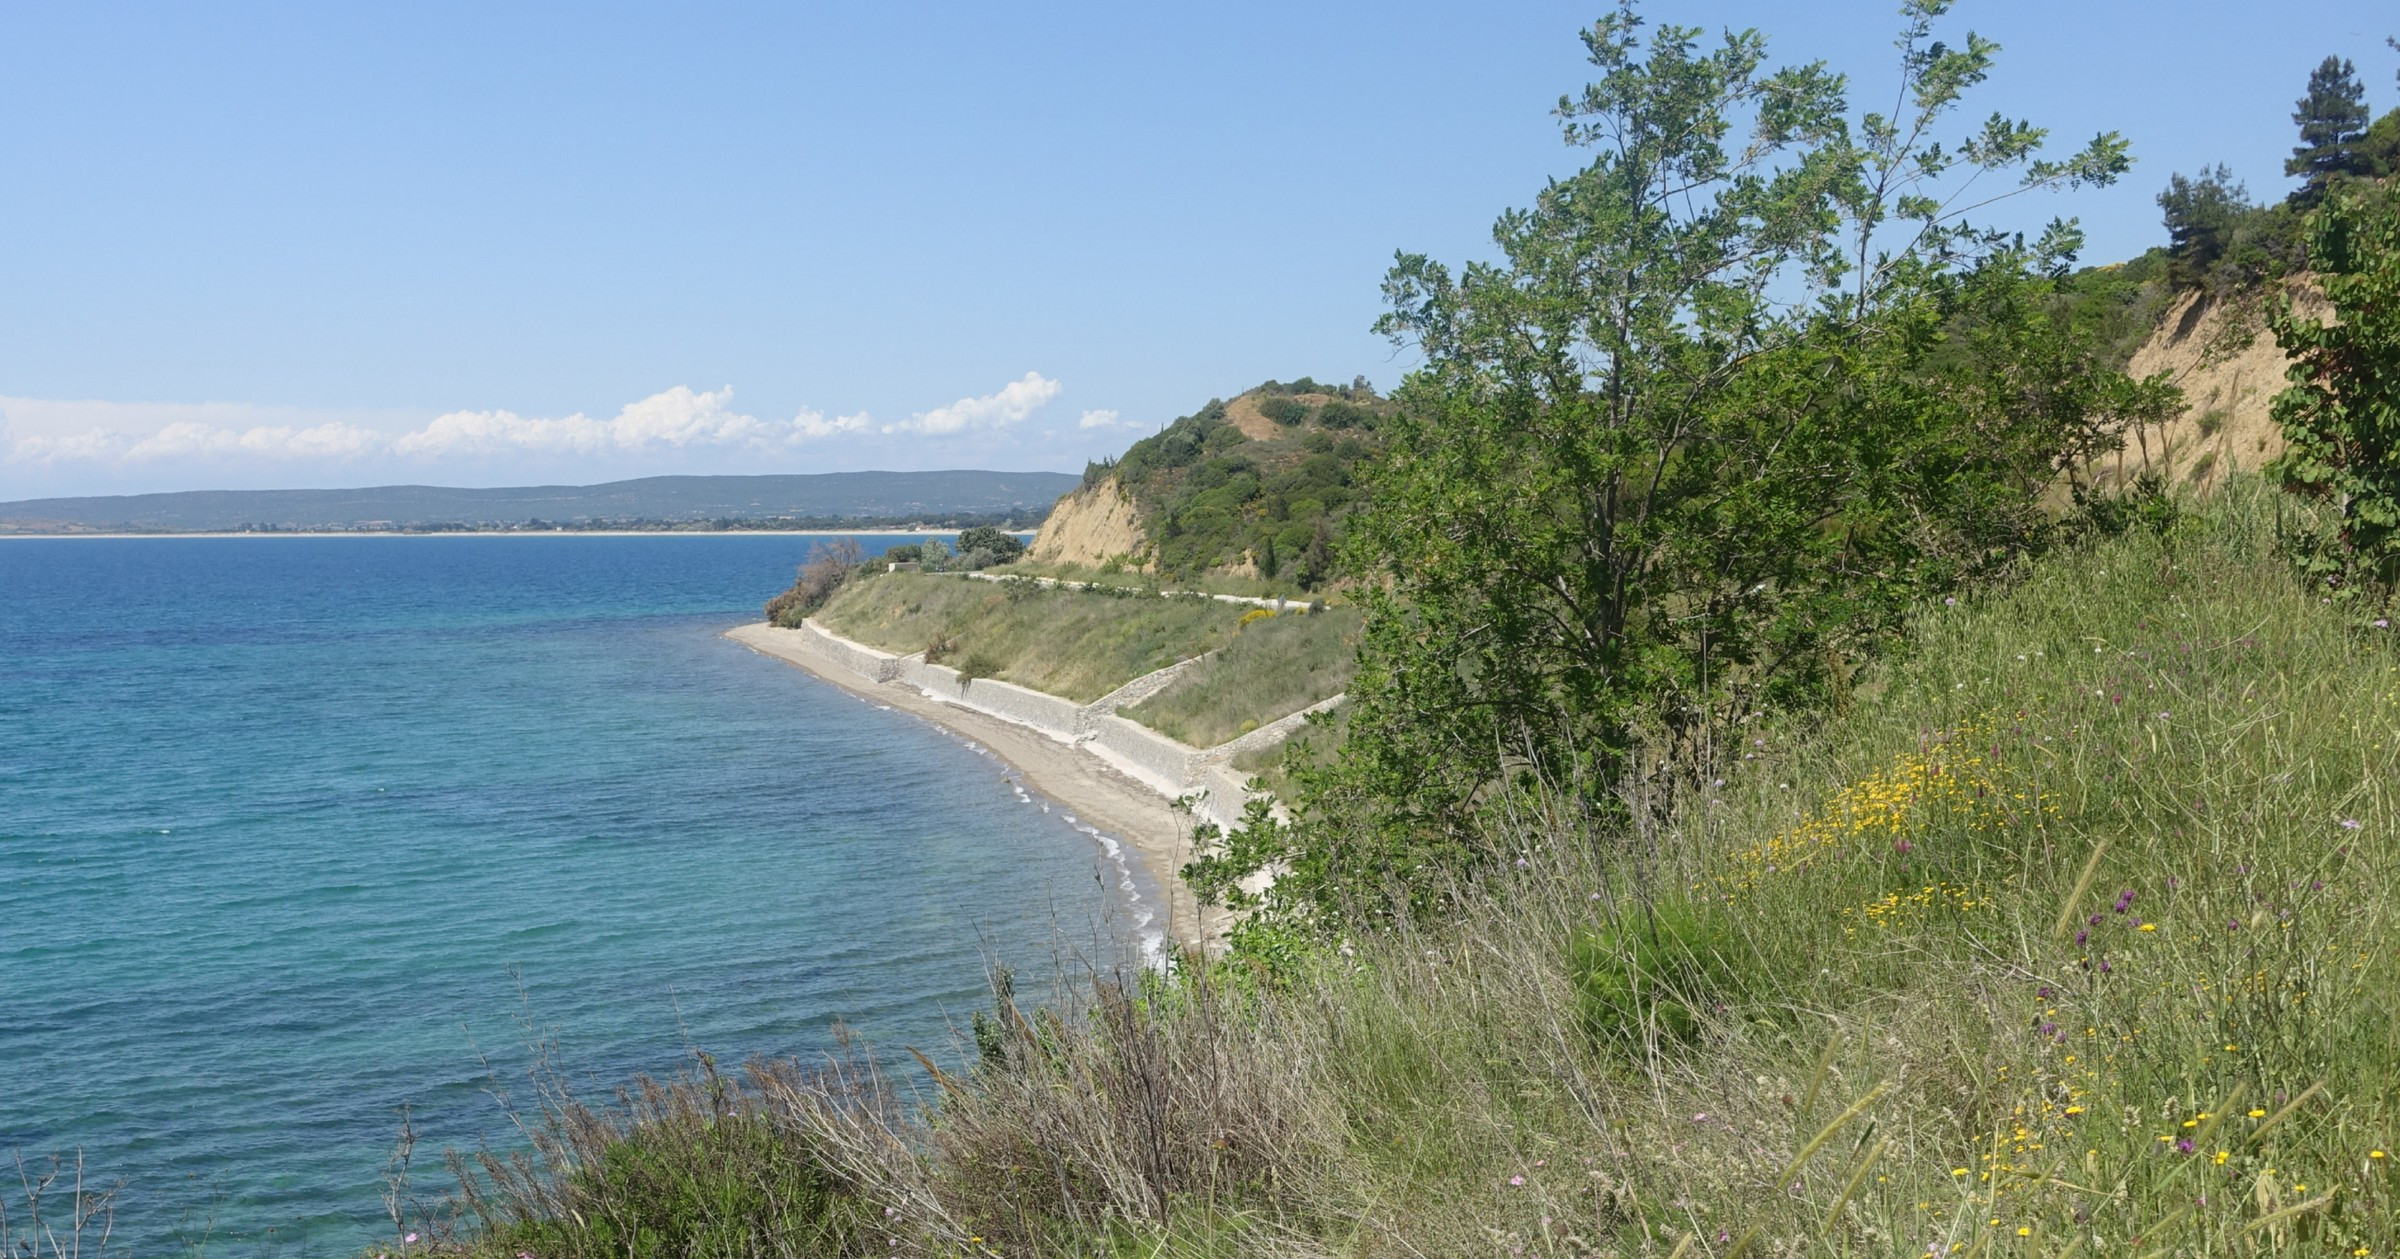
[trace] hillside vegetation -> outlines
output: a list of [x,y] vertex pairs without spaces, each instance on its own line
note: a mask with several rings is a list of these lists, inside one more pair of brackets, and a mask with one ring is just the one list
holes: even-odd
[[1361,622],[1356,609],[1343,607],[1310,612],[1304,607],[1278,615],[1261,615],[1263,608],[1245,614],[1238,635],[1215,655],[1197,664],[1156,695],[1121,713],[1195,747],[1212,747],[1341,693],[1355,670],[1357,638]]
[[1087,703],[1135,678],[1224,645],[1234,637],[1245,608],[1200,597],[1085,591],[1041,586],[1031,581],[997,582],[905,571],[867,575],[850,580],[815,616],[835,633],[899,654],[926,652],[929,662],[951,666],[972,677],[990,677]]
[[[1853,110],[1848,80],[1822,63],[1772,66],[1762,36],[1648,23],[1621,6],[1582,34],[1596,76],[1557,116],[1589,162],[1497,221],[1492,254],[1457,265],[1400,254],[1379,328],[1420,361],[1374,426],[1372,495],[1345,504],[1339,575],[1360,616],[1347,704],[1282,764],[1283,815],[1257,800],[1232,833],[1200,832],[1191,890],[1239,915],[1228,957],[1184,956],[1163,972],[1088,973],[1074,1009],[1022,1010],[1005,971],[921,1106],[901,1106],[853,1061],[817,1079],[766,1067],[706,1105],[757,1124],[816,1194],[805,1244],[781,1214],[741,1236],[774,1253],[1155,1256],[1667,1256],[2392,1254],[2400,1250],[2399,976],[2400,652],[2400,186],[2378,181],[2367,107],[2348,62],[2329,58],[2300,102],[2291,241],[2329,321],[2291,301],[2260,302],[2259,324],[2291,369],[2268,407],[2285,447],[2256,477],[2096,474],[2191,412],[2172,372],[2129,373],[2155,317],[2204,317],[2196,236],[2134,266],[2076,270],[2070,221],[2030,237],[1947,208],[2112,182],[2131,167],[2121,136],[2043,157],[2044,129],[1997,115],[1947,144],[1997,48],[1938,33],[1947,3],[1904,4],[1897,116]],[[1231,566],[1201,539],[1255,536],[1228,458],[1275,416],[1230,407],[1086,481],[1141,508],[1153,568]],[[1224,725],[1250,662],[1234,646],[1152,719]],[[1062,604],[1014,624],[1024,652],[1100,634]],[[1174,552],[1141,484],[1186,509]],[[680,1201],[796,1201],[707,1183]],[[922,614],[887,585],[885,623]]]
[[1129,448],[1122,457],[1089,465],[1082,489],[1064,499],[1030,558],[1037,563],[1145,569],[1187,584],[1214,574],[1257,579],[1263,588],[1307,593],[1330,582],[1346,515],[1363,490],[1364,468],[1379,447],[1378,430],[1391,408],[1362,380],[1345,387],[1322,386],[1304,377],[1290,384],[1272,381],[1229,400],[1215,400]]
[[[858,1092],[868,1077],[769,1069],[688,1103],[753,1116],[741,1130],[652,1117],[613,1166],[692,1168],[689,1227],[792,1243],[791,1254],[1131,1255],[1750,1254],[2389,1253],[2400,1244],[2392,1153],[2400,1134],[2393,864],[2400,815],[2400,665],[2387,638],[2293,587],[2265,491],[2248,484],[2207,511],[2057,553],[2003,593],[1920,609],[1902,662],[1864,678],[1848,711],[1821,727],[1768,718],[1747,730],[1735,771],[1648,827],[1594,828],[1529,796],[1510,827],[1520,858],[1453,887],[1466,912],[1441,922],[1402,922],[1281,961],[1272,993],[1257,987],[1255,960],[1137,986],[1098,976],[1083,1017],[1023,1013],[1006,994],[921,1116]],[[495,1248],[573,1230],[521,1224]]]
[[930,661],[1088,703],[1146,673],[1195,657],[1209,656],[1156,695],[1122,713],[1196,747],[1213,746],[1341,692],[1352,671],[1359,620],[1355,609],[1295,607],[1282,613],[1189,595],[1164,595],[1133,589],[1044,586],[1023,578],[984,581],[912,572],[878,573],[871,567],[840,586],[813,615],[835,633],[899,654],[928,651]]

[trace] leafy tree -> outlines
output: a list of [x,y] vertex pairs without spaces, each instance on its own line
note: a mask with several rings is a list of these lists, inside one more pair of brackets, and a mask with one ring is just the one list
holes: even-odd
[[2287,450],[2269,469],[2289,491],[2333,504],[2336,520],[2331,530],[2296,538],[2303,567],[2339,600],[2362,602],[2376,613],[2388,609],[2400,584],[2400,189],[2353,184],[2336,192],[2312,220],[2311,254],[2337,321],[2323,325],[2298,313],[2288,299],[2270,315],[2269,327],[2291,361],[2290,384],[2273,402],[2273,414],[2286,436]]
[[2310,75],[2305,95],[2297,103],[2292,119],[2299,128],[2300,142],[2286,163],[2285,174],[2302,176],[2305,184],[2292,195],[2293,202],[2305,206],[2313,205],[2323,198],[2329,186],[2338,180],[2369,174],[2369,168],[2362,146],[2370,119],[2363,88],[2350,60],[2330,55]]
[[1290,908],[1378,912],[1395,894],[1432,909],[1445,883],[1431,872],[1469,868],[1494,854],[1476,819],[1511,784],[1537,780],[1603,811],[1635,771],[1668,784],[1710,765],[1727,720],[1771,703],[1805,701],[1840,685],[1845,654],[1875,640],[1924,592],[1992,573],[2042,530],[2042,495],[2135,416],[2158,414],[2172,396],[2082,352],[2054,300],[2076,233],[2056,222],[2038,243],[1969,224],[1977,177],[2011,171],[2022,190],[2110,182],[2128,165],[2122,140],[2104,134],[2067,161],[2041,161],[2042,130],[1995,116],[1953,147],[1930,138],[1964,93],[1987,75],[1996,46],[1972,34],[1958,47],[1931,37],[1944,0],[1912,0],[1905,10],[1903,111],[1849,119],[1845,80],[1819,64],[1769,70],[1755,31],[1702,48],[1698,29],[1644,24],[1628,3],[1584,36],[1599,81],[1558,107],[1568,141],[1598,155],[1495,226],[1501,261],[1449,268],[1405,253],[1388,275],[1382,332],[1421,351],[1425,364],[1403,384],[1373,496],[1351,534],[1368,620],[1341,763],[1304,781],[1302,828],[1237,834],[1223,866],[1286,865],[1275,894]]
[[993,557],[991,563],[1001,563],[1019,557],[1026,548],[1022,540],[996,527],[980,526],[961,531],[957,540],[957,549],[960,555],[987,555]]

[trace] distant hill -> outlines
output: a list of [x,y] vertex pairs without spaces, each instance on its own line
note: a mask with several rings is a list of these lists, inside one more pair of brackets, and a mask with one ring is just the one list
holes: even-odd
[[1305,377],[1292,383],[1271,381],[1226,400],[1217,400],[1133,445],[1121,458],[1092,464],[1075,492],[1059,502],[1028,557],[1035,563],[1070,566],[1125,565],[1187,580],[1209,573],[1285,583],[1312,592],[1332,579],[1331,555],[1382,442],[1378,430],[1393,410],[1362,378],[1349,386],[1327,386]]
[[0,502],[0,533],[166,532],[272,530],[428,529],[520,525],[535,521],[581,527],[642,523],[891,520],[1006,516],[1028,521],[1042,517],[1056,498],[1078,485],[1078,477],[1066,473],[956,470],[739,476],[658,476],[593,485],[472,489],[420,486],[258,491],[202,491]]

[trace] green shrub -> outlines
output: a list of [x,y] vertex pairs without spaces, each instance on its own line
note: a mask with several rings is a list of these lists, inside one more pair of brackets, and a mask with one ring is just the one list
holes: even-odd
[[1653,1032],[1662,1040],[1690,1041],[1698,1035],[1706,1015],[1732,994],[1734,937],[1707,911],[1680,901],[1661,901],[1629,908],[1612,923],[1575,932],[1568,944],[1569,973],[1575,990],[1577,1018],[1584,1031],[1599,1043],[1624,1048],[1640,1047]]
[[855,1209],[819,1163],[761,1116],[737,1114],[675,1127],[639,1128],[605,1147],[597,1161],[572,1173],[566,1196],[578,1206],[566,1217],[518,1223],[491,1238],[497,1253],[528,1251],[546,1256],[654,1259],[725,1255],[837,1255],[849,1253],[847,1218]]
[[1274,422],[1288,427],[1298,425],[1308,417],[1311,408],[1306,404],[1288,396],[1277,396],[1264,399],[1259,404],[1259,411]]

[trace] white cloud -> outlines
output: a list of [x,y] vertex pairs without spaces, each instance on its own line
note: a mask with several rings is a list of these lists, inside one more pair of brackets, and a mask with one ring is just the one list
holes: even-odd
[[1120,413],[1114,410],[1090,410],[1082,413],[1077,427],[1084,430],[1117,427],[1121,421]]
[[907,432],[934,435],[952,434],[973,429],[997,429],[1017,424],[1049,402],[1062,389],[1060,383],[1031,371],[992,394],[962,399],[908,420],[882,426],[885,433]]
[[561,418],[527,418],[505,410],[451,412],[392,440],[391,451],[402,456],[433,457],[521,452],[591,455],[666,447],[752,443],[768,441],[773,427],[753,417],[729,410],[730,388],[701,393],[681,385],[627,405],[611,420],[603,421],[578,413]]
[[803,409],[792,422],[793,428],[786,444],[846,434],[870,432],[873,427],[871,418],[864,413],[828,418],[818,411]]
[[382,435],[370,429],[333,421],[303,428],[286,425],[238,429],[185,420],[165,426],[152,435],[126,446],[119,457],[130,462],[188,457],[258,456],[275,459],[347,459],[368,453],[382,446]]
[[0,397],[0,454],[9,462],[46,466],[72,462],[113,463],[195,457],[254,456],[278,460],[343,459],[380,451],[387,438],[372,422],[385,417],[380,413],[318,411],[302,408],[223,403],[155,404]]
[[[523,478],[650,470],[766,471],[783,466],[806,448],[839,446],[838,462],[860,458],[929,457],[949,439],[959,441],[1010,433],[1009,447],[1028,455],[1038,437],[1019,426],[1062,392],[1061,383],[1030,371],[989,394],[963,398],[903,421],[881,425],[864,411],[833,415],[803,407],[788,419],[765,419],[734,409],[731,388],[701,391],[682,385],[633,401],[612,415],[529,416],[505,409],[459,410],[426,418],[423,412],[343,411],[231,403],[163,404],[0,398],[0,490],[46,494],[62,492],[70,482],[112,488],[279,482],[326,476],[336,467],[358,476],[428,476],[427,464],[458,469],[442,475]],[[1116,412],[1092,411],[1082,417],[1084,429],[1119,423]]]

